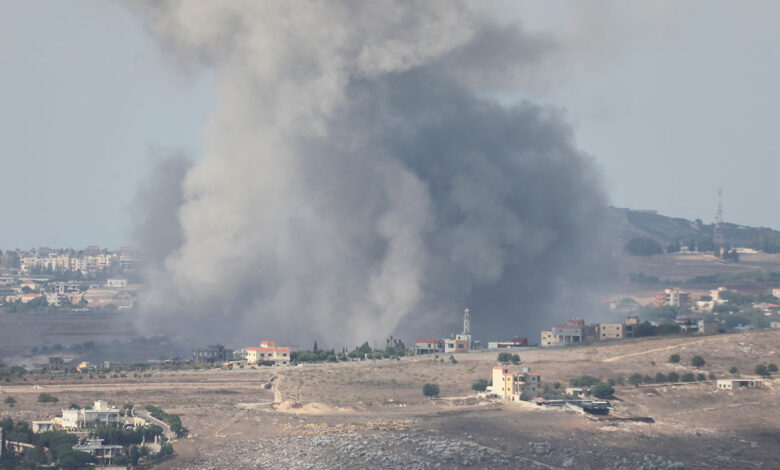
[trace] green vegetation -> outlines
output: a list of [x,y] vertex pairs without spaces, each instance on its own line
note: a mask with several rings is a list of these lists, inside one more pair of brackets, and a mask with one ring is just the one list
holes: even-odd
[[40,403],[56,403],[60,400],[58,398],[48,393],[43,393],[39,394],[37,400]]
[[455,359],[454,354],[452,355],[449,356],[450,361],[453,365],[458,363],[459,362]]
[[669,356],[668,362],[671,363],[679,363],[681,359],[681,358],[679,354],[673,354]]
[[778,371],[778,366],[774,363],[769,363],[767,366],[768,371],[772,373],[774,373]]
[[423,395],[427,397],[431,397],[432,398],[438,396],[440,392],[440,388],[437,384],[427,383],[423,385],[422,391]]
[[163,430],[160,426],[154,425],[132,429],[126,429],[110,426],[100,425],[90,433],[91,436],[103,439],[105,444],[121,445],[126,447],[133,444],[139,444],[144,441],[149,442],[154,441],[155,437],[163,435]]
[[681,378],[679,379],[683,382],[693,382],[695,381],[695,377],[693,373],[689,372],[682,374]]
[[606,383],[601,382],[594,384],[591,388],[591,392],[594,397],[603,399],[608,398],[614,395],[614,388],[610,385]]
[[504,363],[512,363],[516,365],[520,363],[521,360],[518,354],[514,354],[507,352],[503,352],[498,354],[498,361]]
[[658,372],[655,377],[655,382],[660,384],[665,382],[668,380],[667,376],[663,373],[662,372]]
[[569,384],[573,387],[590,387],[602,382],[601,380],[593,376],[583,375],[569,380]]
[[629,375],[628,382],[632,385],[637,386],[641,384],[643,382],[643,378],[642,374],[638,373],[635,373],[630,376]]
[[760,364],[755,367],[754,372],[758,375],[764,377],[770,377],[771,373],[767,365],[763,364]]
[[[25,453],[23,457],[17,458],[4,452],[2,468],[37,468],[44,465],[54,465],[66,470],[74,470],[87,467],[94,460],[89,454],[73,450],[72,446],[78,442],[75,435],[60,431],[49,431],[39,434],[34,434],[27,422],[13,422],[9,417],[0,421],[0,426],[4,431],[6,440],[32,444],[35,448]],[[44,448],[48,449],[47,453]]]
[[691,360],[691,364],[693,367],[700,368],[704,366],[706,362],[703,358],[702,356],[696,355]]
[[624,251],[629,254],[636,256],[650,256],[663,253],[663,250],[660,244],[656,241],[650,238],[638,237],[630,240],[624,247]]
[[668,382],[673,383],[675,383],[679,381],[680,379],[680,377],[678,373],[674,372],[670,372],[667,376]]
[[732,366],[731,368],[730,366],[729,373],[731,373],[733,375],[737,375],[738,373],[738,368],[736,366]]
[[484,392],[489,384],[487,379],[479,379],[472,384],[472,389],[479,392]]
[[13,407],[16,403],[16,399],[12,396],[8,396],[4,399],[4,403],[10,407]]
[[169,426],[172,432],[178,435],[183,431],[182,424],[180,418],[177,414],[169,414],[164,411],[160,408],[156,406],[152,405],[147,405],[145,408],[152,416],[162,421],[166,422]]

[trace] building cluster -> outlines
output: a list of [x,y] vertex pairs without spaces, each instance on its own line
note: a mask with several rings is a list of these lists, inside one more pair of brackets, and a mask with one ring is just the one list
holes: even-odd
[[91,246],[81,251],[54,249],[43,247],[36,250],[17,252],[19,260],[19,269],[22,274],[43,274],[57,272],[78,272],[85,276],[115,268],[125,271],[134,270],[137,263],[136,256],[130,248],[123,248],[118,251],[103,250],[96,246]]
[[226,348],[220,344],[213,345],[193,351],[193,359],[195,363],[222,363],[234,361],[246,362],[247,364],[260,365],[290,365],[291,361],[291,348],[287,347],[278,347],[274,341],[261,341],[259,347],[247,347],[236,351]]
[[127,278],[109,278],[104,282],[92,281],[54,281],[44,277],[28,278],[22,276],[5,282],[4,286],[6,290],[13,292],[4,296],[0,300],[8,304],[17,303],[26,304],[35,300],[45,300],[45,305],[59,307],[66,307],[92,309],[105,307],[112,305],[121,310],[132,308],[137,296],[137,286],[128,285]]
[[454,334],[447,338],[420,338],[416,340],[414,350],[417,355],[427,354],[450,353],[466,353],[473,349],[474,345],[471,334],[471,322],[470,311],[467,307],[464,312],[463,327],[463,331],[459,334]]
[[509,372],[508,368],[503,366],[494,366],[492,372],[492,385],[488,386],[486,392],[504,399],[512,401],[520,401],[524,394],[527,396],[536,394],[540,388],[541,380],[540,374],[532,373],[530,368],[525,368],[519,372]]
[[604,322],[600,324],[586,324],[583,319],[569,319],[566,324],[553,325],[550,330],[542,330],[540,346],[546,347],[555,346],[563,346],[574,344],[588,343],[596,341],[629,338],[634,337],[636,327],[639,323],[638,317],[632,316],[621,322]]
[[143,418],[135,416],[126,416],[124,410],[111,406],[105,401],[98,400],[94,402],[94,406],[90,408],[75,409],[71,408],[62,410],[61,416],[54,417],[49,420],[32,422],[32,430],[37,433],[54,430],[73,431],[88,431],[102,425],[111,427],[134,428],[146,426],[148,422]]

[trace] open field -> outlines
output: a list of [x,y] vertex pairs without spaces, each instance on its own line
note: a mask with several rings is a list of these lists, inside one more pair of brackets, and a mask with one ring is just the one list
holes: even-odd
[[[776,380],[767,389],[736,392],[716,391],[713,381],[680,385],[617,386],[615,405],[621,413],[654,417],[655,424],[594,422],[572,412],[543,410],[527,404],[499,403],[475,399],[469,386],[478,378],[488,378],[497,353],[457,355],[458,364],[427,357],[276,368],[165,372],[155,371],[150,377],[76,380],[64,377],[3,383],[0,395],[12,395],[19,401],[12,410],[3,405],[1,414],[28,420],[45,418],[70,403],[85,404],[100,398],[116,403],[155,404],[180,415],[190,434],[176,443],[176,455],[160,468],[363,468],[367,466],[405,468],[730,468],[780,468],[780,415]],[[725,378],[731,365],[749,373],[758,362],[780,362],[780,331],[763,331],[705,337],[673,337],[563,349],[529,349],[519,351],[525,365],[542,374],[543,383],[563,382],[585,373],[605,379],[638,372],[645,374],[698,371],[687,364],[695,353],[708,361],[701,371]],[[422,397],[421,388],[426,381],[440,384],[443,399],[433,401]],[[57,404],[37,404],[36,395],[46,390],[61,399]],[[669,354],[680,353],[683,361],[674,365],[666,363]]]

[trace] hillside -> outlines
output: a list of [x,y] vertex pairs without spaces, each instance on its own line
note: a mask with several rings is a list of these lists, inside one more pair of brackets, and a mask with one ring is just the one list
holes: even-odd
[[[608,230],[621,245],[636,237],[646,237],[654,239],[664,246],[675,241],[698,240],[712,239],[714,224],[705,224],[700,220],[692,221],[687,219],[670,217],[659,214],[654,211],[641,211],[622,208],[609,207],[609,213]],[[780,241],[780,231],[762,227],[751,227],[728,223],[724,223],[723,229],[726,240],[734,247],[753,247],[760,238]]]

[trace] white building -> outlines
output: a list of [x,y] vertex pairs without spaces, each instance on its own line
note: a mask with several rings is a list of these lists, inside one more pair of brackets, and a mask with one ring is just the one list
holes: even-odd
[[109,406],[107,402],[99,400],[94,403],[93,409],[62,409],[62,417],[55,420],[55,424],[67,430],[73,430],[93,428],[99,425],[120,426],[124,425],[124,418],[121,413],[120,409]]
[[107,279],[106,283],[106,287],[112,289],[126,288],[127,286],[127,281],[126,279],[114,278],[110,278],[112,279]]

